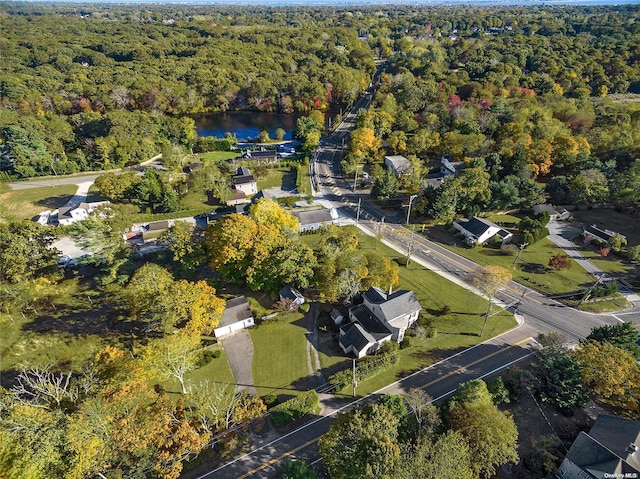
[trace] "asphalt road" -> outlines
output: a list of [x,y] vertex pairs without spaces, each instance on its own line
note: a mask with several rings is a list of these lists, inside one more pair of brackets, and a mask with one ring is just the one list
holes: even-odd
[[38,180],[18,182],[8,183],[7,184],[11,189],[16,190],[27,189],[41,187],[47,187],[63,185],[76,185],[89,182],[93,183],[97,177],[103,173],[99,174],[95,174],[72,176],[62,176]]

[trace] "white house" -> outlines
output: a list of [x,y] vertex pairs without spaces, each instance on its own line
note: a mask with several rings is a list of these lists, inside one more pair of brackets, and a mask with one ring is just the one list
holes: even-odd
[[254,319],[248,303],[244,296],[243,296],[226,301],[226,307],[218,327],[214,329],[214,336],[217,338],[234,332],[243,329],[251,327],[255,325]]
[[499,237],[503,244],[510,242],[514,235],[499,226],[485,219],[477,217],[473,217],[470,219],[461,219],[453,222],[453,227],[461,233],[465,237],[467,244],[471,245],[484,243],[495,236]]
[[544,212],[549,213],[550,221],[559,220],[563,220],[569,218],[570,214],[566,209],[562,208],[555,209],[551,204],[539,204],[532,207],[532,211],[534,215],[538,215]]
[[409,160],[403,156],[399,155],[392,156],[385,156],[384,160],[384,164],[393,171],[396,176],[399,176],[411,170],[411,164]]
[[291,213],[299,218],[300,232],[311,231],[317,230],[323,226],[330,225],[336,223],[338,219],[338,214],[336,209],[322,209],[299,212],[293,212]]
[[235,190],[243,192],[247,196],[256,194],[258,190],[257,189],[257,183],[255,177],[251,174],[247,168],[238,168],[238,173],[233,177],[234,187]]
[[59,208],[58,213],[58,225],[69,225],[76,222],[85,220],[93,211],[97,207],[105,204],[109,204],[109,201],[103,201],[101,202],[90,202],[92,203],[82,202],[77,205]]
[[349,309],[349,322],[340,328],[339,345],[346,354],[352,353],[359,358],[376,351],[384,342],[392,340],[397,342],[401,342],[407,329],[417,321],[419,313],[422,308],[412,291],[400,290],[388,294],[379,288],[372,287],[363,294],[364,303]]

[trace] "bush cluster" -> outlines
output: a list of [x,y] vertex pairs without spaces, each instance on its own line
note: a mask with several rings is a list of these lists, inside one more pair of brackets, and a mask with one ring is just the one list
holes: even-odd
[[275,426],[283,426],[315,410],[319,407],[319,398],[317,392],[314,390],[310,390],[271,408],[270,412],[272,420]]

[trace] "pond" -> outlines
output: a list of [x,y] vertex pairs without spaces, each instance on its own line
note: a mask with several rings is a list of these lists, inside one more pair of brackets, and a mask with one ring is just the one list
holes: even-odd
[[301,114],[287,114],[267,112],[221,112],[195,118],[198,137],[207,136],[224,137],[227,132],[237,137],[238,141],[243,141],[255,138],[263,131],[267,131],[271,139],[275,138],[276,129],[281,128],[285,130],[285,139],[289,140],[293,139],[297,119]]
[[[268,131],[270,138],[275,139],[276,129],[281,128],[285,130],[285,140],[293,140],[297,119],[305,114],[299,113],[287,114],[283,113],[244,111],[237,112],[224,112],[214,113],[194,118],[196,125],[197,133],[199,137],[207,136],[222,137],[228,132],[235,136],[239,141],[246,141],[250,139],[257,138],[262,131]],[[325,114],[325,120],[327,124],[334,121],[339,111],[328,110]]]

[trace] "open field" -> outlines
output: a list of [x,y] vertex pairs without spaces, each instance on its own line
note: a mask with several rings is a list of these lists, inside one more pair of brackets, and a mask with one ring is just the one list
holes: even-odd
[[56,209],[66,204],[73,196],[77,190],[77,185],[58,185],[60,186],[40,187],[17,190],[8,190],[0,192],[0,220],[13,221],[24,219],[32,219],[34,216],[43,211]]
[[285,190],[292,190],[295,186],[295,173],[291,167],[284,167],[280,166],[275,168],[270,168],[266,170],[266,175],[262,177],[257,177],[258,191],[261,190],[275,187],[282,188]]
[[224,161],[237,158],[241,154],[236,151],[211,151],[213,152],[201,153],[198,155],[199,159],[204,163]]

